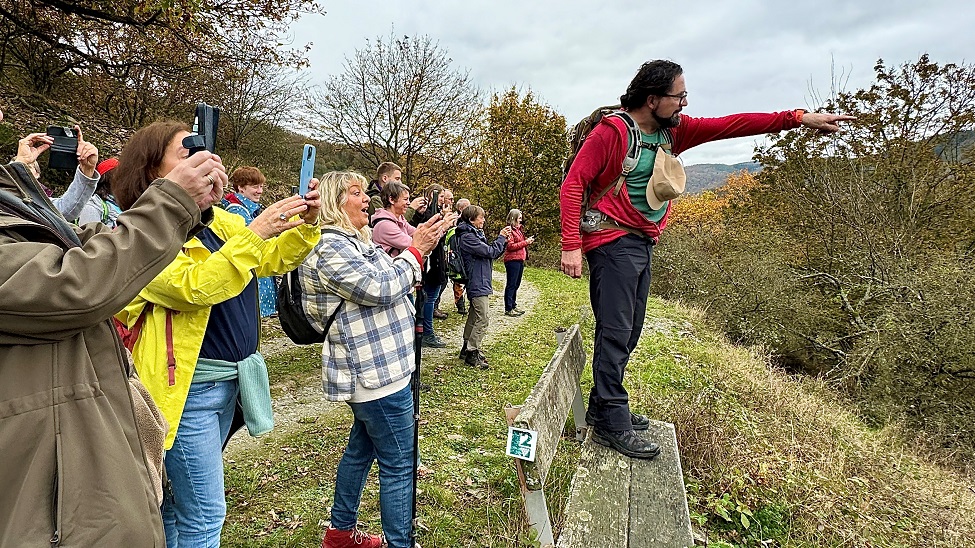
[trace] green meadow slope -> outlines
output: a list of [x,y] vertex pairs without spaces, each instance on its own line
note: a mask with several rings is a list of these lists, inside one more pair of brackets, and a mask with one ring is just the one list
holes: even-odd
[[[792,377],[772,367],[762,351],[731,346],[705,324],[701,314],[679,304],[651,299],[645,333],[628,369],[627,382],[634,408],[676,425],[694,527],[713,546],[863,546],[975,546],[975,480],[928,459],[902,440],[911,438],[896,428],[870,430],[818,382]],[[420,542],[424,547],[534,547],[524,522],[514,469],[502,450],[506,428],[501,408],[524,400],[555,348],[553,328],[577,322],[588,301],[586,280],[571,280],[556,272],[529,268],[522,293],[527,315],[514,320],[492,315],[488,371],[473,370],[455,359],[464,319],[453,314],[435,327],[453,347],[425,354],[422,379],[434,388],[423,394],[421,431]],[[336,468],[352,417],[344,404],[304,404],[315,412],[292,413],[281,403],[279,428],[258,442],[235,445],[227,453],[228,522],[223,535],[226,546],[315,546],[326,527]],[[297,393],[314,400],[321,393],[318,348],[281,344],[279,331],[265,334],[275,394],[279,401],[294,401]],[[547,487],[557,529],[578,450],[575,441],[565,438]],[[369,531],[379,531],[378,486],[374,473],[366,488],[360,520]],[[584,391],[590,386],[591,373],[583,374]],[[501,295],[494,296],[491,306],[500,310]],[[591,342],[590,319],[582,324]]]

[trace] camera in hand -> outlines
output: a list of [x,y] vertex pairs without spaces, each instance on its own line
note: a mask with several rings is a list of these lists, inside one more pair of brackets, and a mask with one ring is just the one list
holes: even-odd
[[215,143],[219,119],[220,108],[209,105],[205,103],[199,103],[196,108],[195,116],[192,131],[194,133],[184,138],[182,142],[183,147],[189,149],[189,155],[205,150],[215,153]]
[[74,129],[70,127],[54,126],[48,126],[47,131],[47,135],[53,137],[54,141],[50,148],[49,168],[58,170],[73,171],[78,167],[78,160],[77,155],[79,142],[78,137]]

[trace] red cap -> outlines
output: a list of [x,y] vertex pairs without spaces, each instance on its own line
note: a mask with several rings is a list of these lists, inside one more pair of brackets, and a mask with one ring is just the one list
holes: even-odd
[[103,175],[109,171],[115,168],[119,165],[119,160],[116,158],[110,158],[105,160],[104,160],[97,164],[96,169],[99,175]]

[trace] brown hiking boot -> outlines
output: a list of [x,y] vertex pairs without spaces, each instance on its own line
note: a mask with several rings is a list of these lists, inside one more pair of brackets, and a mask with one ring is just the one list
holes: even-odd
[[488,369],[489,365],[486,356],[478,350],[472,350],[467,353],[465,360],[465,364],[484,370]]
[[383,536],[372,535],[361,531],[357,528],[350,530],[341,530],[329,527],[323,540],[322,544],[322,548],[380,548],[386,545]]

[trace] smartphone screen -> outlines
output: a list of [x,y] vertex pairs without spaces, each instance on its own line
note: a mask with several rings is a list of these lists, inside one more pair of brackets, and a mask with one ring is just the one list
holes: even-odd
[[309,192],[309,181],[313,178],[316,156],[316,147],[309,144],[305,144],[303,150],[299,182],[298,194],[303,197]]

